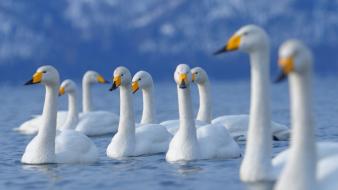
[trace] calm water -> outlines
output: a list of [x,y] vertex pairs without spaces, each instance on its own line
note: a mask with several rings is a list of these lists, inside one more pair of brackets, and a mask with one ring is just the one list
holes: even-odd
[[[25,188],[44,189],[72,189],[76,188],[89,189],[99,188],[104,189],[216,189],[224,188],[229,189],[245,189],[238,176],[238,171],[241,160],[222,160],[200,161],[178,164],[170,164],[165,161],[163,154],[145,157],[136,157],[124,160],[110,160],[105,155],[105,150],[111,139],[111,136],[93,138],[100,151],[100,162],[90,165],[65,165],[25,166],[19,162],[26,145],[32,137],[23,135],[13,132],[12,128],[19,126],[19,124],[28,119],[30,115],[41,113],[44,89],[40,86],[0,86],[1,97],[0,118],[0,189],[21,189]],[[317,78],[314,82],[314,100],[315,118],[317,126],[317,136],[319,140],[325,140],[338,141],[338,91],[337,78]],[[245,81],[233,82],[228,81],[224,82],[212,82],[214,112],[214,116],[229,114],[248,113],[249,105],[249,83]],[[176,87],[173,82],[156,84],[156,88],[158,117],[159,121],[177,118],[177,102]],[[289,125],[289,103],[287,83],[272,86],[272,116],[275,120]],[[98,86],[93,89],[95,97],[102,97],[95,100],[96,108],[118,112],[118,91],[112,93],[107,90],[110,86]],[[135,97],[135,107],[137,119],[141,116],[141,96],[139,92]],[[288,142],[274,142],[274,154],[286,148]],[[193,88],[193,99],[196,110],[198,105],[197,90]],[[60,109],[66,109],[66,97],[60,97]]]

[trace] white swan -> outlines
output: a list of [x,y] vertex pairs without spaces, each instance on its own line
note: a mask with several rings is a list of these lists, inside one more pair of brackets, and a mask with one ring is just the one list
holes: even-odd
[[[199,95],[199,108],[196,120],[202,121],[208,123],[219,124],[224,126],[235,140],[246,140],[247,132],[249,121],[249,115],[226,115],[222,116],[212,119],[212,100],[210,92],[210,85],[209,81],[208,76],[205,70],[199,67],[196,67],[191,70],[193,78],[193,82],[197,84]],[[271,121],[272,133],[274,140],[289,140],[290,132],[288,127],[284,125]]]
[[166,152],[170,141],[172,136],[163,126],[156,124],[145,124],[141,127],[135,128],[135,124],[133,103],[131,95],[131,75],[128,69],[124,67],[117,67],[114,72],[114,81],[111,90],[118,88],[120,89],[120,120],[119,124],[118,131],[113,137],[110,144],[108,146],[106,152],[108,157],[113,158],[121,158],[131,156],[147,155]]
[[53,66],[41,66],[36,72],[31,80],[26,83],[25,85],[41,83],[45,85],[46,89],[45,101],[42,115],[43,121],[36,136],[28,144],[22,157],[21,162],[27,164],[38,164],[61,163],[90,163],[98,161],[98,150],[91,140],[86,136],[73,130],[65,130],[61,132],[56,136],[57,102],[59,83],[59,73]]
[[223,126],[211,124],[195,128],[195,121],[193,114],[192,104],[190,90],[190,85],[192,78],[189,66],[181,64],[177,66],[174,76],[177,86],[180,124],[179,129],[171,141],[169,147],[169,149],[166,155],[166,159],[168,162],[187,161],[201,159],[221,159],[236,158],[240,156],[240,149],[238,145],[228,133],[226,129]]
[[320,190],[334,189],[338,189],[338,143],[325,143],[328,144],[332,144],[332,147],[324,147],[324,149],[331,151],[331,155],[327,155],[321,159],[316,150],[316,145],[312,115],[311,92],[312,57],[311,52],[304,44],[296,40],[289,40],[282,45],[279,51],[279,64],[282,70],[282,74],[278,79],[278,81],[284,80],[288,74],[290,88],[291,112],[292,134],[293,134],[286,164],[275,187],[276,190],[283,190],[288,189],[293,190],[311,190],[322,189]]
[[239,49],[249,54],[250,58],[251,72],[251,94],[249,122],[247,137],[247,142],[244,157],[241,164],[240,171],[240,178],[243,182],[250,183],[269,181],[273,181],[275,179],[271,161],[272,151],[272,139],[270,109],[270,84],[269,71],[270,63],[269,59],[270,53],[269,38],[265,31],[259,27],[254,25],[248,25],[239,29],[229,40],[226,46],[214,53],[218,54]]
[[[90,89],[93,84],[98,83],[104,84],[108,82],[100,75],[94,71],[87,71],[83,77],[82,83],[83,89],[82,87],[83,93],[83,111],[79,116],[86,115],[84,122],[79,126],[77,130],[78,130],[85,134],[89,136],[102,135],[116,132],[118,123],[118,116],[112,112],[104,111],[92,111],[92,105]],[[27,121],[22,124],[17,128],[13,129],[20,132],[24,134],[35,134],[38,130],[38,126],[41,126],[43,120],[40,115],[36,115],[33,119]],[[60,128],[64,123],[67,117],[68,113],[67,111],[58,111],[57,114],[58,115],[57,120],[57,128]],[[95,126],[99,126],[101,130],[95,129],[91,125],[87,125],[87,123],[96,123]]]

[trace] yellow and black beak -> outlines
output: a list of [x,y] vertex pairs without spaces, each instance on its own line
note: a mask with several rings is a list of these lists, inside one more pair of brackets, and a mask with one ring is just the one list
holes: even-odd
[[37,72],[33,75],[32,79],[26,82],[25,85],[28,85],[37,84],[41,82],[43,76],[43,72]]
[[132,81],[132,85],[131,88],[133,93],[135,93],[139,90],[139,86],[138,81],[134,81],[133,83]]
[[121,84],[121,76],[117,76],[113,78],[113,83],[110,89],[108,90],[112,91],[118,88]]
[[60,87],[59,90],[59,96],[61,96],[65,94],[65,88],[64,87]]
[[179,88],[183,89],[187,88],[187,83],[186,85],[187,81],[187,74],[180,74],[179,77]]
[[106,80],[100,75],[98,75],[97,78],[98,83],[105,84],[105,83],[109,83],[110,82]]
[[236,35],[234,35],[230,38],[228,42],[224,47],[220,49],[215,52],[214,51],[214,55],[216,55],[227,52],[236,50],[240,47],[241,37],[241,36],[234,34]]
[[282,81],[286,79],[288,74],[294,70],[294,62],[293,57],[289,57],[285,58],[280,58],[278,62],[279,66],[281,69],[281,71],[279,75],[275,81],[275,83],[281,82]]

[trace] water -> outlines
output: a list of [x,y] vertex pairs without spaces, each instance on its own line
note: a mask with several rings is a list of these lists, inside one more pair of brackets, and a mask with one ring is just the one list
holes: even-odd
[[[145,157],[135,157],[124,160],[110,160],[105,155],[105,150],[111,139],[111,136],[97,137],[93,139],[100,151],[100,160],[97,164],[85,165],[70,165],[58,164],[38,166],[29,166],[20,164],[20,159],[26,145],[32,137],[15,133],[12,129],[27,119],[33,114],[37,114],[41,112],[43,101],[44,89],[39,86],[0,86],[1,97],[0,118],[0,189],[22,189],[26,188],[37,189],[98,189],[185,189],[245,189],[245,185],[240,182],[238,172],[241,159],[200,161],[176,164],[170,164],[165,161],[163,154]],[[337,78],[317,78],[314,82],[314,112],[317,129],[316,133],[318,140],[338,141],[338,102],[336,97],[338,93]],[[214,116],[229,114],[248,113],[249,107],[249,91],[250,87],[248,81],[219,81],[212,84],[214,112]],[[174,82],[156,84],[156,98],[158,118],[160,121],[177,118],[177,96]],[[274,120],[289,125],[289,103],[287,83],[272,86],[272,116]],[[96,108],[118,112],[118,91],[112,93],[107,90],[109,86],[101,86],[94,87],[93,95],[100,98],[95,99]],[[136,116],[139,121],[141,113],[141,94],[137,93],[134,97]],[[288,142],[274,142],[274,155],[287,147]],[[198,105],[197,89],[193,88],[193,100],[196,110]],[[60,97],[60,109],[66,109],[66,97]],[[242,143],[240,148],[245,149]]]

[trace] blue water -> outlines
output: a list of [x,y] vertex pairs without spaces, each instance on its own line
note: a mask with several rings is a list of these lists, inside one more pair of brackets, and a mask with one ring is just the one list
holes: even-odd
[[[170,164],[165,161],[163,154],[145,157],[135,157],[123,160],[110,160],[105,155],[105,150],[112,136],[97,137],[93,139],[100,151],[100,159],[98,163],[89,165],[68,165],[58,164],[38,166],[29,166],[20,164],[20,159],[26,145],[32,137],[17,133],[11,130],[27,119],[33,114],[39,114],[42,110],[44,91],[43,86],[11,86],[1,85],[0,90],[1,97],[0,106],[0,189],[22,189],[26,188],[35,189],[113,189],[222,189],[245,189],[245,185],[240,182],[238,172],[241,159],[231,160],[220,160],[200,161],[177,164]],[[314,113],[317,129],[316,133],[318,140],[338,141],[338,104],[337,97],[338,93],[337,78],[316,78],[313,85]],[[248,81],[213,81],[212,86],[214,116],[229,114],[248,113],[249,107],[249,93],[250,87]],[[156,83],[156,99],[159,121],[177,118],[177,96],[174,82]],[[289,103],[287,83],[272,86],[272,116],[274,120],[289,125]],[[96,108],[118,112],[118,92],[108,92],[109,85],[94,87],[93,93],[96,98],[95,102]],[[135,97],[135,108],[137,119],[140,120],[141,110],[141,96],[139,92]],[[274,153],[279,152],[287,147],[288,142],[274,142]],[[196,110],[198,106],[197,88],[193,88],[193,99]],[[66,109],[66,97],[60,97],[60,109]]]

